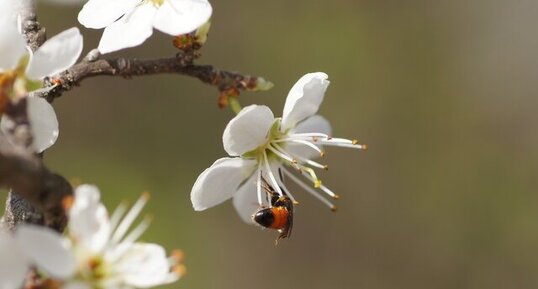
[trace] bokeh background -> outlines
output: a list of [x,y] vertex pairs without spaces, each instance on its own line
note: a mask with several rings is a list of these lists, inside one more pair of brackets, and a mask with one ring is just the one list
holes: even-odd
[[[58,143],[46,153],[45,159],[50,168],[72,178],[99,185],[110,211],[122,200],[134,201],[143,190],[153,192],[146,213],[154,215],[154,223],[142,239],[163,244],[168,249],[180,248],[186,252],[187,276],[180,282],[167,288],[235,289],[240,288],[364,288],[373,289],[396,288],[538,288],[538,130],[538,1],[470,0],[434,1],[281,0],[265,1],[229,0],[212,2],[215,9],[210,37],[199,62],[268,78],[276,84],[272,91],[242,94],[241,104],[268,104],[279,116],[289,89],[305,72],[324,71],[330,75],[331,84],[319,113],[331,120],[335,136],[356,138],[370,146],[367,152],[329,148],[325,160],[332,170],[320,173],[325,183],[341,195],[338,213],[333,213],[309,195],[294,188],[299,201],[292,238],[274,246],[275,232],[243,224],[229,202],[204,212],[193,212],[188,194],[197,176],[216,159],[225,155],[220,137],[232,112],[216,108],[217,90],[194,79],[173,75],[160,75],[129,80],[106,77],[89,79],[54,102],[62,129]],[[39,4],[39,18],[51,36],[75,24],[79,7]],[[142,58],[170,56],[176,52],[165,35],[158,32],[143,46],[114,54]],[[96,46],[102,31],[84,30],[85,52]]]

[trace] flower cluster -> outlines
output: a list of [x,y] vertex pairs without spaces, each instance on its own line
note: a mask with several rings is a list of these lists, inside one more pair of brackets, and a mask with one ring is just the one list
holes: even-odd
[[105,207],[100,201],[100,192],[94,185],[81,185],[76,189],[74,198],[69,205],[68,213],[69,219],[68,230],[65,237],[48,228],[31,225],[20,225],[14,234],[2,233],[0,237],[0,288],[18,288],[22,283],[28,270],[34,266],[41,272],[65,288],[146,288],[175,282],[180,278],[183,271],[180,254],[176,252],[167,258],[164,248],[158,244],[137,242],[138,239],[147,228],[150,222],[147,218],[133,229],[128,230],[147,202],[149,195],[145,194],[128,210],[126,205],[119,205],[110,218]]
[[[291,232],[294,205],[299,204],[286,185],[285,179],[289,179],[335,211],[332,200],[339,196],[322,183],[314,169],[328,169],[327,165],[321,163],[315,159],[324,156],[325,146],[367,149],[356,140],[332,137],[330,123],[317,113],[329,84],[328,77],[324,72],[307,73],[291,88],[285,103],[282,117],[276,117],[268,107],[263,105],[251,105],[242,109],[237,100],[238,88],[227,85],[219,86],[221,93],[221,104],[228,103],[237,114],[227,125],[223,134],[223,146],[229,156],[220,159],[200,174],[191,191],[191,200],[195,211],[201,211],[233,198],[233,203],[241,218],[248,223],[255,223],[281,231],[279,238],[288,237]],[[82,185],[76,188],[74,196],[64,200],[69,223],[64,236],[48,228],[31,225],[19,225],[13,233],[0,232],[0,289],[20,288],[29,272],[33,270],[42,280],[53,282],[52,288],[85,289],[146,288],[176,282],[182,276],[181,253],[176,251],[169,257],[161,245],[137,241],[151,223],[148,218],[131,228],[150,196],[145,193],[130,209],[123,203],[110,215],[100,200],[100,193],[96,186]],[[6,135],[14,132],[17,125],[16,120],[9,112],[10,104],[25,103],[32,136],[32,152],[40,153],[55,143],[59,133],[57,117],[52,107],[45,99],[31,96],[37,89],[46,92],[62,81],[58,75],[75,64],[83,49],[83,39],[77,27],[70,28],[49,39],[34,52],[29,48],[21,32],[17,0],[0,0],[0,130]],[[88,28],[105,30],[97,48],[100,53],[108,53],[139,45],[152,35],[154,28],[174,37],[174,45],[185,53],[199,49],[206,40],[212,8],[208,0],[88,0],[78,15],[79,23]],[[262,78],[251,78],[242,85],[248,90],[265,90],[273,85]],[[82,63],[89,63],[88,56]]]

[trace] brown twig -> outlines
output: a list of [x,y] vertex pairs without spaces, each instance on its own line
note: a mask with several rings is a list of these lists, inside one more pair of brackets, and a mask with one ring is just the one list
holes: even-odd
[[114,76],[129,78],[136,76],[141,76],[157,74],[178,74],[197,78],[203,82],[217,87],[220,92],[232,89],[239,91],[250,90],[257,90],[257,83],[262,78],[240,74],[240,73],[221,70],[210,65],[201,65],[193,64],[189,55],[185,55],[179,54],[178,56],[169,58],[140,60],[136,59],[119,58],[111,59],[94,59],[96,56],[86,58],[60,74],[49,79],[47,86],[51,89],[45,89],[35,93],[32,95],[46,98],[50,103],[64,92],[70,90],[84,79],[101,75]]
[[35,6],[36,4],[34,0],[15,0],[19,2],[19,13],[22,26],[22,31],[28,45],[33,52],[44,43],[46,39],[46,33],[45,28],[41,26],[37,19],[36,8]]

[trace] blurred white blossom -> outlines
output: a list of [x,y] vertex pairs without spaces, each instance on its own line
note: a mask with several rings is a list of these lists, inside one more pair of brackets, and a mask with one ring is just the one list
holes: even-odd
[[[43,78],[54,75],[72,66],[82,53],[83,40],[78,28],[74,27],[64,31],[48,40],[32,54],[17,26],[15,5],[19,1],[0,0],[0,50],[0,101],[5,102],[9,98],[21,97],[28,92],[41,87]],[[41,152],[55,143],[59,133],[57,118],[51,105],[46,100],[35,98],[28,98],[28,114],[33,134],[33,145],[36,152]],[[12,128],[13,124],[7,117],[3,116],[0,122],[1,130],[6,131]]]
[[134,229],[128,230],[143,208],[148,199],[148,194],[142,196],[128,212],[126,204],[119,206],[110,219],[106,209],[100,201],[100,193],[96,186],[89,185],[80,185],[76,190],[68,211],[69,222],[66,237],[48,228],[29,225],[18,226],[14,234],[0,233],[0,289],[19,289],[28,271],[32,266],[36,266],[37,270],[61,284],[61,288],[74,289],[112,289],[147,288],[170,283],[179,280],[183,271],[180,254],[176,251],[171,257],[167,257],[164,248],[158,244],[137,242],[137,240],[149,225],[149,219],[145,220]]
[[101,39],[98,48],[102,54],[140,45],[153,34],[153,28],[173,36],[189,33],[206,23],[211,16],[212,8],[208,0],[89,0],[83,7],[78,16],[79,22],[87,28],[100,29],[105,28]]
[[[333,209],[335,207],[318,190],[333,198],[339,197],[322,184],[312,168],[328,169],[327,167],[311,159],[323,156],[322,145],[363,149],[367,148],[353,140],[330,137],[331,129],[329,122],[319,115],[315,115],[322,101],[329,82],[324,72],[304,74],[291,89],[287,97],[282,118],[275,118],[272,112],[266,105],[251,105],[244,108],[228,124],[223,135],[224,148],[231,157],[221,158],[199,176],[191,190],[191,199],[194,209],[198,211],[207,209],[233,197],[233,203],[239,214],[245,222],[252,223],[252,216],[261,206],[271,206],[262,190],[262,178],[266,179],[279,195],[287,194],[293,201],[294,199],[283,182],[284,176],[288,177],[297,184]],[[307,185],[285,167],[296,169],[312,185]]]
[[146,288],[170,283],[178,280],[181,276],[181,267],[176,259],[167,257],[164,248],[158,244],[137,242],[137,240],[148,227],[150,220],[146,219],[133,229],[129,231],[130,227],[143,208],[149,197],[148,193],[143,195],[128,212],[125,204],[119,206],[110,218],[105,207],[100,201],[100,193],[96,186],[89,185],[81,185],[76,189],[74,202],[69,211],[68,236],[72,241],[77,270],[75,276],[66,283],[67,288],[78,287],[85,285],[91,288]]
[[65,278],[71,276],[74,272],[74,257],[70,249],[69,242],[56,232],[48,228],[31,225],[19,225],[14,233],[0,232],[0,289],[16,289],[21,288],[26,275],[31,267],[36,266],[39,270],[44,272],[54,278]]

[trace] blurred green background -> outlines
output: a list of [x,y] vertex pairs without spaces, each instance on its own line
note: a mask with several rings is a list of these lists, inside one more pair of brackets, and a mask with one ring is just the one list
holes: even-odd
[[[288,89],[306,72],[325,71],[332,82],[319,113],[331,120],[335,136],[356,138],[370,146],[367,152],[329,148],[325,160],[332,170],[320,173],[323,181],[341,196],[338,213],[333,213],[306,193],[294,189],[301,205],[297,208],[293,236],[274,247],[275,232],[243,224],[229,202],[204,212],[193,212],[188,194],[197,176],[216,159],[225,156],[221,141],[222,131],[233,113],[216,108],[217,90],[194,79],[172,75],[161,75],[128,80],[106,77],[89,79],[54,103],[62,127],[58,143],[47,152],[45,159],[51,169],[70,177],[97,184],[110,211],[123,199],[134,201],[143,190],[153,192],[146,212],[154,216],[154,223],[142,239],[163,244],[168,249],[180,248],[186,252],[187,276],[171,288],[235,289],[240,288],[374,288],[538,288],[538,156],[536,152],[538,145],[538,1],[469,0],[443,1],[416,0],[320,1],[258,1],[232,0],[212,1],[214,12],[210,37],[199,62],[268,78],[276,84],[270,92],[242,94],[241,104],[267,104],[280,116]],[[77,23],[78,7],[42,5],[38,17],[47,28],[49,37]],[[141,47],[113,54],[143,58],[170,56],[176,53],[166,35],[158,32]],[[85,53],[96,46],[102,31],[84,29]]]

